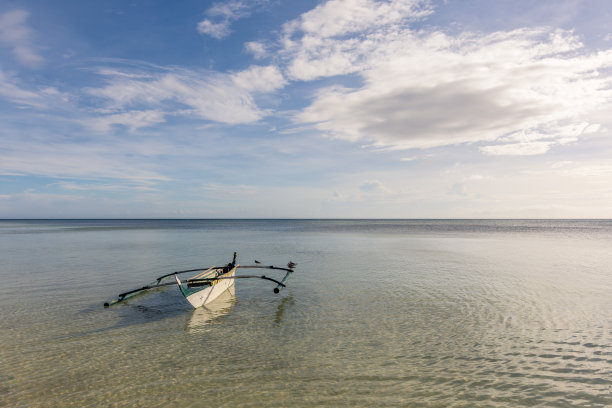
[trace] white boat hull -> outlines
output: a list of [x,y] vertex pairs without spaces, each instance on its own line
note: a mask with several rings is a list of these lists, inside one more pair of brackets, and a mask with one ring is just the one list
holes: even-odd
[[[213,301],[228,289],[234,285],[234,279],[218,279],[220,280],[213,281],[211,286],[206,287],[203,289],[191,294],[185,296],[186,300],[195,308],[201,307]],[[236,270],[235,268],[227,274],[221,275],[224,277],[231,277],[235,275]],[[175,276],[178,285],[181,286],[181,282],[177,276]],[[181,289],[181,293],[185,294]]]

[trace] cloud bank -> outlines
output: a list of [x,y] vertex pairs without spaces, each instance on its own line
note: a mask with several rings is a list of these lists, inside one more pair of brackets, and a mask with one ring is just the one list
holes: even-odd
[[387,149],[427,148],[468,143],[485,143],[481,150],[485,154],[540,154],[559,144],[566,144],[597,130],[597,123],[590,123],[589,115],[595,110],[611,104],[612,96],[609,69],[612,65],[612,51],[586,52],[574,32],[544,27],[485,33],[465,33],[450,35],[438,30],[415,30],[410,25],[434,12],[427,1],[412,1],[332,0],[285,24],[280,53],[284,56],[286,76],[295,81],[307,81],[349,74],[357,75],[360,83],[355,86],[330,86],[317,91],[310,105],[296,115],[296,122],[311,125],[319,131],[337,138]]

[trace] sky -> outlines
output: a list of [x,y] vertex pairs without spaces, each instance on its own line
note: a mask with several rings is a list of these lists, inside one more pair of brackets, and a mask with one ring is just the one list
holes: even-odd
[[124,0],[88,1],[0,0],[0,218],[612,218],[612,2],[605,0],[328,0],[130,1]]

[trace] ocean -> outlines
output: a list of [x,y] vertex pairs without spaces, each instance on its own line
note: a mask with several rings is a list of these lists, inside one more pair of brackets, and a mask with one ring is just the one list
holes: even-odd
[[[0,406],[15,407],[472,407],[612,407],[612,220],[1,220],[0,229]],[[283,267],[291,260],[298,266],[280,294],[273,293],[274,283],[256,279],[237,280],[234,293],[229,292],[207,307],[193,310],[173,285],[105,309],[102,303],[171,271],[226,264],[236,250],[239,264],[261,263]],[[265,271],[269,276],[282,277],[282,272]]]

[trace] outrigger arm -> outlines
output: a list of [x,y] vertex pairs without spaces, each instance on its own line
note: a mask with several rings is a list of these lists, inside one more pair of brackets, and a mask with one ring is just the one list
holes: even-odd
[[[296,266],[290,262],[287,266],[291,266],[291,268],[284,268],[272,266],[250,265],[239,265],[238,268],[259,268],[270,269],[283,270],[287,272],[283,278],[279,281],[272,280],[278,284],[274,289],[274,293],[278,294],[281,288],[286,287],[285,282],[294,271],[292,267]],[[270,280],[272,279],[262,277],[262,278]]]
[[137,289],[132,290],[119,294],[117,298],[104,303],[104,307],[107,308],[116,304],[123,301],[138,295],[148,290],[171,285],[176,285],[176,282],[157,283],[153,282],[153,283],[142,287]]
[[268,277],[264,275],[260,276],[261,275],[241,275],[239,276],[232,276],[211,278],[197,279],[192,279],[187,282],[188,286],[194,287],[207,285],[211,282],[216,280],[225,279],[236,279],[253,278],[257,278],[267,280],[274,282],[283,287],[287,286],[281,282],[275,279]]

